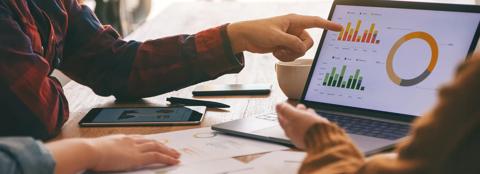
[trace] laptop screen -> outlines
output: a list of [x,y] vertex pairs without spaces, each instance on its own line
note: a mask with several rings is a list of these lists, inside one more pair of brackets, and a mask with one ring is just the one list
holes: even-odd
[[413,9],[374,7],[340,5],[336,5],[331,20],[344,25],[343,31],[339,32],[327,31],[315,64],[304,98],[305,101],[322,103],[401,114],[417,116],[421,115],[433,106],[437,99],[437,90],[445,83],[452,79],[458,64],[465,60],[473,41],[480,19],[480,14],[476,13],[441,11]]

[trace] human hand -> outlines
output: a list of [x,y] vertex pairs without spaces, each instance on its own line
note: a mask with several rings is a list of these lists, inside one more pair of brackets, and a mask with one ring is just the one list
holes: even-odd
[[303,56],[307,50],[313,46],[313,40],[305,29],[312,28],[324,28],[329,30],[340,31],[343,26],[315,16],[307,16],[292,14],[282,16],[264,19],[240,22],[230,24],[227,29],[229,38],[230,38],[232,47],[234,53],[238,53],[243,51],[247,51],[255,53],[271,53],[281,61],[292,61],[299,57]]
[[296,108],[290,105],[285,103],[281,103],[276,106],[277,113],[279,122],[286,134],[290,139],[295,146],[300,149],[305,149],[305,144],[304,139],[307,131],[311,126],[317,123],[326,122],[324,123],[329,123],[328,120],[320,116],[312,109],[307,109],[304,105],[300,104],[296,106]]
[[93,139],[90,143],[98,156],[94,166],[92,166],[91,170],[96,171],[121,171],[134,169],[153,164],[162,164],[171,165],[178,164],[180,155],[176,150],[172,149],[157,141],[146,139],[139,135],[114,135]]
[[94,139],[80,138],[74,138],[51,142],[45,145],[56,162],[55,169],[55,173],[64,174],[72,174],[79,173],[86,170],[101,171],[121,171],[134,169],[153,164],[160,164],[173,165],[179,163],[179,153],[172,149],[167,147],[161,143],[152,140],[146,139],[139,135],[113,135]]

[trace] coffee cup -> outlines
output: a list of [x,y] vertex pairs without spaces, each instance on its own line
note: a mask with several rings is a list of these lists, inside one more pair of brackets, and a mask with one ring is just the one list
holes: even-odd
[[275,68],[277,76],[277,80],[280,87],[283,93],[290,99],[300,99],[302,95],[312,64],[313,60],[311,59],[298,59],[291,62],[276,62]]

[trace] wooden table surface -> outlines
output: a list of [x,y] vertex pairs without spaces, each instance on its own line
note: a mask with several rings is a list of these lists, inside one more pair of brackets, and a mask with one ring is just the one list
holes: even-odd
[[[89,88],[72,81],[63,87],[68,100],[71,112],[70,117],[57,139],[77,137],[95,137],[113,134],[153,134],[202,127],[207,127],[215,124],[268,112],[273,112],[276,103],[287,101],[287,97],[283,94],[278,86],[274,69],[276,59],[270,54],[263,55],[246,53],[246,66],[242,73],[222,76],[214,81],[204,82],[210,84],[247,83],[268,83],[273,85],[271,95],[257,96],[198,97],[196,98],[212,100],[228,104],[232,107],[224,110],[216,109],[209,109],[204,120],[200,125],[190,126],[163,126],[141,127],[114,127],[92,128],[80,128],[77,123],[91,108],[98,107],[149,106],[167,105],[166,98],[171,96],[191,98],[194,86],[165,94],[145,99],[139,102],[121,103],[116,102],[114,97],[102,97],[97,95]],[[294,13],[322,16],[326,18],[331,5],[331,1],[317,1],[297,3],[282,3],[278,2],[260,3],[256,2],[248,3],[233,2],[208,2],[186,3],[176,3],[166,9],[155,18],[147,22],[135,32],[128,36],[126,40],[137,40],[142,41],[182,33],[195,33],[204,29],[230,22]],[[320,38],[321,30],[317,29],[310,32],[317,42]],[[243,161],[248,161],[259,155],[250,155],[239,159]],[[306,57],[313,58],[316,46],[307,53]]]

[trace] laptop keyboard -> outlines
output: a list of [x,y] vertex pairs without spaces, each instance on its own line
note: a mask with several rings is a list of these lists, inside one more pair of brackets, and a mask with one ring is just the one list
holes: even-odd
[[344,116],[334,115],[336,114],[321,113],[321,115],[331,121],[337,123],[341,127],[345,129],[347,133],[354,134],[362,135],[386,139],[393,140],[404,137],[408,134],[409,129],[408,125],[392,123],[375,120],[361,118],[355,117]]
[[[324,117],[331,121],[336,123],[341,127],[345,129],[347,133],[367,136],[386,139],[393,140],[401,138],[407,135],[410,128],[410,125],[392,123],[375,120],[360,118],[356,117],[342,116],[333,114],[323,113],[319,113]],[[274,112],[269,114],[267,114],[256,116],[256,118],[262,119],[270,121],[277,121],[277,116]]]

